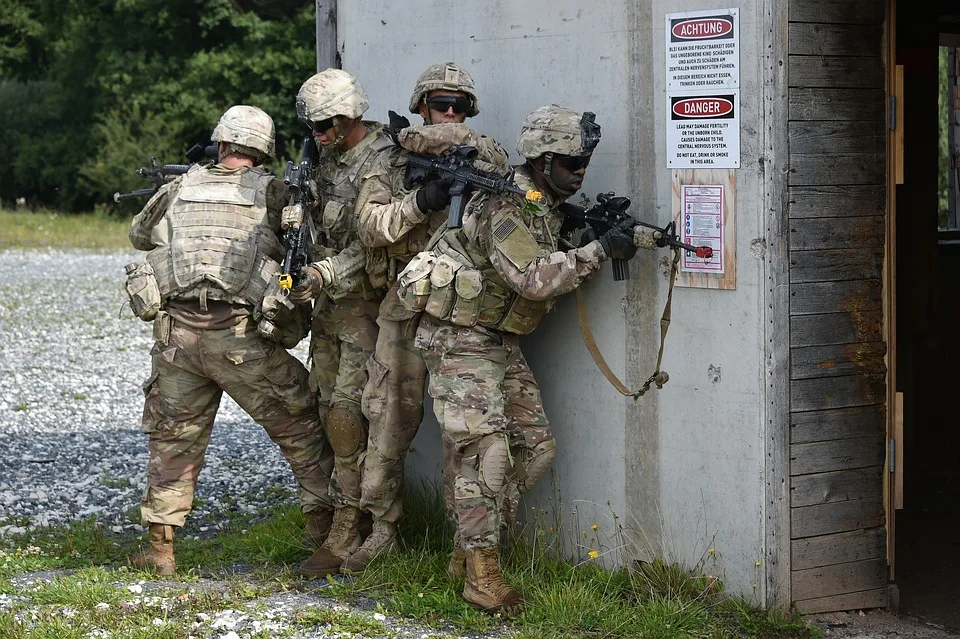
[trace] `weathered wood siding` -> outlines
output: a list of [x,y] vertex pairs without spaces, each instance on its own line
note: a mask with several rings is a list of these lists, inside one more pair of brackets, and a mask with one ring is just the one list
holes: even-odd
[[885,432],[885,346],[882,336],[882,272],[884,240],[886,114],[882,52],[884,0],[790,0],[788,50],[789,65],[790,379],[791,598],[798,609],[808,613],[887,605],[884,514],[882,492]]

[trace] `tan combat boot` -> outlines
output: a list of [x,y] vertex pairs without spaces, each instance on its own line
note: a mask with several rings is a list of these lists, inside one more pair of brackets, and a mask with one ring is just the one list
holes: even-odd
[[397,528],[395,523],[375,520],[370,534],[359,548],[344,561],[341,567],[341,572],[348,574],[362,573],[371,562],[379,555],[392,552],[397,549]]
[[446,571],[448,575],[451,579],[457,579],[464,577],[466,569],[466,565],[467,551],[458,546],[455,546],[447,566]]
[[156,523],[150,523],[148,529],[149,547],[131,557],[131,562],[134,567],[141,570],[152,571],[161,576],[171,576],[175,574],[176,566],[173,548],[174,526]]
[[333,516],[333,508],[325,508],[325,509],[305,514],[305,526],[304,535],[300,545],[303,550],[313,551],[320,547],[326,540],[331,527]]
[[463,593],[464,598],[473,605],[487,612],[506,611],[515,612],[523,602],[522,596],[511,586],[503,580],[499,563],[499,547],[495,546],[491,548],[471,550],[466,550],[466,577]]
[[299,574],[308,577],[324,577],[338,572],[344,560],[359,548],[361,544],[361,511],[357,508],[349,506],[342,506],[335,509],[329,535],[320,548],[299,566]]

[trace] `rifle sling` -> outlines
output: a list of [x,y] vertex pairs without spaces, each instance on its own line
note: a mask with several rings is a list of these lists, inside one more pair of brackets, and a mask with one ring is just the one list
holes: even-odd
[[632,391],[618,378],[608,365],[599,349],[591,329],[582,291],[579,287],[575,290],[577,302],[579,325],[584,343],[590,353],[598,368],[605,377],[621,394],[637,399],[650,390],[651,385],[655,384],[659,390],[669,379],[668,374],[661,370],[666,335],[671,321],[672,296],[679,263],[680,253],[679,248],[673,248],[674,255],[670,269],[668,296],[662,314],[660,322],[660,341],[656,369],[638,390]]

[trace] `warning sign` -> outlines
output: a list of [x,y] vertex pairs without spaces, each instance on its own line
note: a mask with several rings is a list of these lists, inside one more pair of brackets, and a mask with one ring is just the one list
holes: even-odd
[[719,94],[668,94],[667,143],[668,168],[740,168],[739,91]]
[[737,9],[714,10],[666,14],[666,29],[667,91],[732,89],[739,89],[739,25]]
[[681,241],[697,246],[709,246],[714,249],[712,257],[707,259],[699,258],[685,251],[682,258],[681,269],[686,272],[724,273],[724,194],[722,185],[682,185],[681,190]]

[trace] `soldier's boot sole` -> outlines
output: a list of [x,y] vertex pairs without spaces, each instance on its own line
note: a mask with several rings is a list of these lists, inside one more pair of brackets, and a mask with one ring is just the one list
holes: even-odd
[[299,566],[298,571],[301,576],[312,578],[322,578],[339,572],[342,564],[344,560],[334,555],[327,547],[321,547]]
[[362,547],[343,562],[340,570],[343,574],[352,575],[359,574],[365,571],[371,562],[379,556],[391,553],[396,551],[399,546],[395,536],[385,546],[371,551]]
[[151,548],[133,556],[130,561],[131,565],[135,568],[142,571],[155,573],[159,576],[174,576],[176,573],[176,563],[171,549],[170,553],[162,552],[155,552]]

